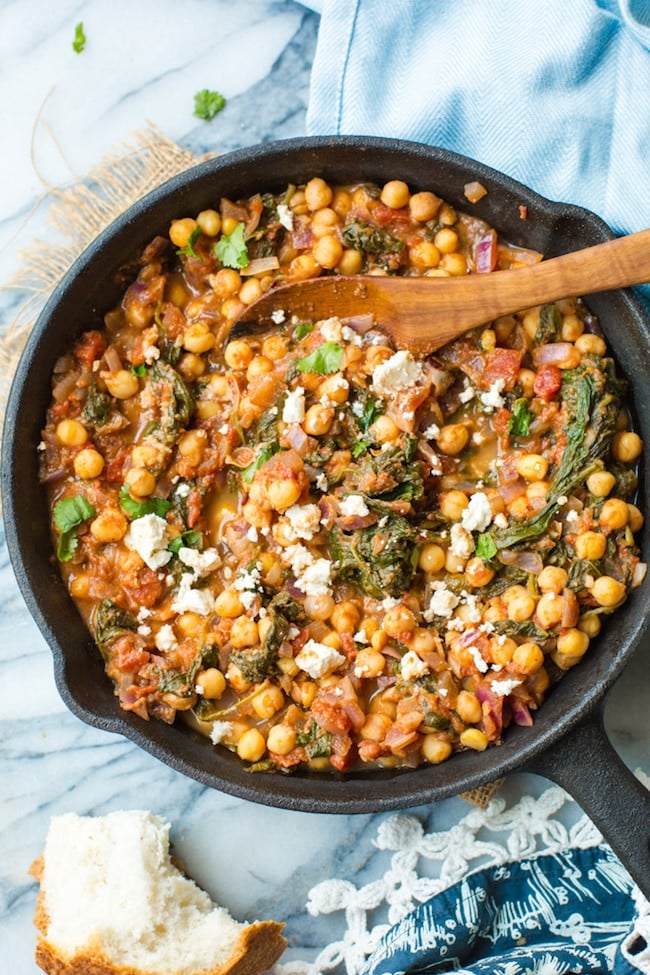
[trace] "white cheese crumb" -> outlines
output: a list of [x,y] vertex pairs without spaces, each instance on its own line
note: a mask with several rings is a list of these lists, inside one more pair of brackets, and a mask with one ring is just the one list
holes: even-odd
[[433,595],[430,601],[429,609],[423,615],[428,622],[435,616],[451,617],[455,608],[457,607],[460,601],[456,594],[442,586],[434,591]]
[[462,511],[461,523],[463,527],[469,531],[476,531],[483,532],[491,522],[493,517],[490,502],[486,494],[482,492],[477,492],[471,496],[468,506]]
[[492,384],[488,390],[480,394],[480,400],[486,412],[490,412],[503,406],[505,401],[501,395],[500,395],[505,385],[505,380],[500,378]]
[[277,309],[272,312],[271,316],[271,320],[276,324],[281,324],[285,322],[286,318],[286,312],[282,309]]
[[346,657],[330,647],[310,638],[295,658],[295,663],[313,679],[318,679],[330,673],[345,662]]
[[359,400],[355,400],[352,404],[351,409],[352,413],[359,418],[363,416],[364,411],[364,407],[363,403]]
[[493,520],[495,525],[500,528],[508,528],[508,520],[504,513],[500,512],[496,514]]
[[133,520],[124,538],[124,543],[129,549],[137,552],[150,569],[156,570],[167,564],[172,557],[172,553],[166,549],[171,539],[168,525],[166,520],[155,514],[148,514]]
[[324,473],[320,473],[316,478],[315,485],[318,490],[322,492],[327,492],[329,486],[327,477]]
[[306,540],[311,540],[315,533],[319,532],[321,515],[319,507],[315,504],[308,504],[306,505],[293,505],[285,511],[285,515],[289,522],[296,537]]
[[469,592],[463,591],[461,596],[465,609],[464,615],[466,620],[473,622],[479,622],[482,617],[482,613],[479,604],[478,596]]
[[480,632],[486,633],[490,633],[494,632],[495,628],[494,624],[486,619],[478,628]]
[[137,616],[137,621],[141,622],[151,616],[153,611],[149,608],[142,606],[139,610]]
[[573,523],[579,520],[579,516],[578,512],[574,509],[570,509],[565,516],[565,521],[568,523]]
[[145,637],[151,634],[151,627],[146,624],[140,624],[137,629],[137,633],[142,636]]
[[222,435],[226,435],[229,433],[230,427],[228,423],[224,423],[218,430],[218,433]]
[[195,577],[190,573],[184,573],[181,577],[180,585],[173,599],[171,606],[172,610],[177,613],[193,612],[205,616],[210,614],[214,608],[214,595],[208,590],[202,590],[191,588]]
[[347,517],[351,517],[355,516],[364,517],[370,513],[370,512],[362,496],[360,495],[350,495],[339,502],[339,509],[342,516]]
[[305,389],[299,386],[295,390],[288,392],[284,402],[282,417],[283,422],[288,423],[300,423],[304,420],[305,414]]
[[430,440],[435,440],[439,436],[440,432],[440,428],[436,423],[432,423],[424,430],[422,435],[425,439]]
[[504,697],[507,696],[517,687],[521,684],[521,681],[517,679],[508,679],[506,678],[501,680],[493,680],[491,683],[491,688],[496,695]]
[[411,681],[417,678],[425,675],[428,671],[428,665],[419,657],[415,651],[410,650],[402,657],[400,665],[401,674],[404,679]]
[[459,401],[464,404],[472,400],[475,396],[475,392],[474,388],[470,385],[466,385],[462,392],[459,395]]
[[197,578],[205,577],[209,574],[221,564],[221,559],[218,552],[215,548],[209,548],[202,551],[188,547],[181,547],[178,554],[180,561],[185,565],[192,569]]
[[379,364],[374,370],[372,380],[373,386],[376,392],[384,397],[392,397],[397,391],[416,385],[424,378],[424,371],[421,363],[414,359],[413,355],[407,350],[400,350],[384,362]]
[[331,577],[332,563],[326,559],[316,559],[312,565],[306,568],[296,580],[297,586],[306,596],[331,595]]
[[38,452],[42,452],[46,450],[46,444],[42,439],[38,444],[37,448]]
[[246,534],[247,539],[252,542],[257,542],[259,538],[258,531],[256,527],[251,525],[248,530]]
[[215,746],[225,739],[232,732],[232,723],[227,721],[217,721],[219,720],[213,722],[212,728],[210,734],[210,740]]
[[241,592],[246,591],[258,591],[261,579],[260,569],[254,566],[251,570],[245,569],[240,570],[233,584],[234,588]]
[[362,336],[349,326],[344,325],[342,331],[342,338],[348,343],[359,347],[363,345],[363,340]]
[[189,496],[191,490],[190,486],[187,482],[183,482],[176,487],[175,492],[176,496],[180,498],[185,498]]
[[162,652],[166,652],[171,650],[178,644],[172,626],[166,623],[165,625],[161,626],[155,638],[155,646]]
[[467,649],[470,654],[471,655],[477,669],[482,673],[486,673],[488,670],[488,664],[484,659],[476,646],[470,645]]
[[364,629],[360,629],[357,633],[354,634],[353,638],[355,642],[363,644],[368,644],[369,642],[367,635]]
[[342,337],[342,328],[341,323],[338,318],[334,317],[319,322],[318,326],[322,336],[328,342],[339,342]]
[[400,600],[393,597],[387,596],[381,602],[381,607],[385,612],[396,606],[400,603]]
[[460,558],[467,559],[471,556],[475,548],[475,544],[471,532],[466,529],[462,524],[456,523],[451,528],[450,538],[451,538],[449,551],[454,555]]
[[556,500],[557,504],[561,506],[565,505],[567,503],[568,499],[565,495],[560,495]]
[[455,616],[448,620],[446,626],[447,630],[454,631],[463,631],[465,627],[464,621],[459,617]]
[[277,208],[278,220],[287,230],[292,231],[293,229],[293,213],[288,205],[284,203],[278,203]]

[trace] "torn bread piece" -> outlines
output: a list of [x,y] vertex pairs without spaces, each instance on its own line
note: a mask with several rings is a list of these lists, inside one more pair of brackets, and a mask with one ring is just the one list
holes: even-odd
[[169,851],[169,823],[146,811],[116,811],[100,817],[82,817],[71,813],[52,818],[43,853],[29,870],[40,884],[34,923],[39,931],[35,962],[49,975],[261,975],[275,963],[286,947],[280,922],[264,921],[249,924],[238,922],[171,863]]

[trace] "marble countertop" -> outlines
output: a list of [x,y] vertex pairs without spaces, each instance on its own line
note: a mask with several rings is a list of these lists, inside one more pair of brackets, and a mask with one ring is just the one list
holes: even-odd
[[[0,116],[5,134],[0,162],[0,284],[6,284],[21,265],[21,253],[35,237],[55,239],[46,218],[51,189],[69,184],[132,133],[150,122],[193,153],[218,152],[304,133],[310,69],[317,39],[318,14],[291,0],[155,0],[76,0],[4,0],[0,0]],[[286,922],[290,948],[285,960],[315,958],[329,943],[352,934],[350,915],[306,909],[310,890],[326,878],[339,877],[358,887],[387,874],[391,858],[378,838],[390,815],[328,816],[270,809],[212,791],[170,770],[126,740],[86,726],[65,709],[54,686],[50,652],[29,615],[16,586],[2,534],[0,545],[0,924],[4,967],[14,975],[35,975],[33,916],[36,890],[26,870],[41,849],[50,816],[68,811],[97,815],[120,808],[148,808],[170,820],[175,846],[191,875],[240,920],[269,916]],[[650,776],[650,732],[648,648],[642,648],[608,697],[607,726],[612,742],[629,767]],[[407,811],[428,831],[444,832],[465,823],[472,808],[459,798]],[[546,794],[549,783],[535,776],[514,774],[498,794],[506,809]],[[193,94],[203,87],[218,89],[228,98],[226,108],[209,123],[193,118]],[[0,290],[0,319],[5,327],[16,308],[17,294]],[[88,44],[79,56],[71,48],[76,23],[83,22]],[[330,963],[321,970],[341,971]]]

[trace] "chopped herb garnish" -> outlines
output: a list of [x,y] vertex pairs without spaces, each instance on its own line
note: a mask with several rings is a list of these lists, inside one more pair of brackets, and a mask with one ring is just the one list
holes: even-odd
[[57,550],[58,561],[68,561],[77,547],[78,543],[76,528],[85,521],[95,515],[96,511],[92,504],[82,495],[60,500],[54,505],[53,512],[54,523],[60,534]]
[[279,446],[275,443],[264,444],[260,449],[254,460],[245,468],[241,472],[242,479],[247,483],[251,483],[255,472],[274,455],[279,452]]
[[146,375],[146,365],[143,363],[136,365],[130,365],[130,372],[137,377],[142,378]]
[[514,401],[512,409],[512,415],[508,424],[508,433],[513,437],[526,437],[529,433],[530,424],[536,415],[528,409],[528,403],[527,398],[523,397]]
[[314,324],[306,322],[301,322],[296,326],[295,331],[295,338],[299,341],[311,333],[314,329]]
[[218,92],[207,89],[203,89],[194,94],[194,116],[204,120],[210,120],[224,108],[226,104],[226,100],[224,96]]
[[250,262],[250,260],[244,236],[244,225],[241,221],[230,235],[223,234],[218,242],[214,246],[214,253],[223,266],[238,269],[246,267]]
[[336,372],[340,369],[343,358],[343,348],[335,342],[330,341],[325,343],[308,356],[297,361],[296,366],[299,372],[311,372],[326,375]]
[[168,550],[177,555],[181,548],[193,548],[201,551],[203,543],[203,535],[199,532],[192,530],[186,530],[172,540],[168,546]]
[[78,22],[75,28],[74,38],[72,44],[73,50],[78,54],[82,52],[85,48],[86,42],[86,38],[83,25],[83,22]]
[[476,556],[487,562],[491,561],[496,556],[498,549],[490,533],[486,533],[480,534],[477,542],[475,552]]
[[150,498],[145,501],[136,501],[131,496],[127,485],[123,485],[119,493],[119,504],[123,511],[133,520],[149,514],[153,514],[163,517],[173,506],[173,502],[162,498]]
[[179,256],[187,256],[197,258],[198,256],[194,250],[194,245],[203,232],[198,224],[197,227],[192,232],[185,247],[178,249],[176,253]]

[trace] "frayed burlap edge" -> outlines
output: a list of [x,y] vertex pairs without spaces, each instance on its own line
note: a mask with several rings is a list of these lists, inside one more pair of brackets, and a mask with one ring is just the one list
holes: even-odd
[[[81,181],[67,188],[51,188],[44,201],[48,208],[48,219],[61,238],[60,243],[36,239],[18,255],[20,267],[14,278],[0,289],[16,291],[21,297],[16,312],[0,338],[0,427],[3,420],[11,381],[25,343],[36,320],[49,295],[74,261],[99,233],[141,197],[173,176],[194,166],[201,160],[168,138],[153,124],[136,133],[101,160]],[[461,798],[481,808],[486,808],[501,784],[496,782],[462,793]]]
[[166,137],[158,128],[150,124],[143,130],[134,134],[99,161],[82,180],[66,188],[50,188],[41,203],[47,207],[47,218],[60,237],[59,241],[36,239],[18,255],[19,268],[12,280],[0,288],[2,292],[13,291],[18,295],[19,305],[9,324],[3,327],[0,342],[0,424],[3,418],[12,377],[30,331],[49,295],[73,262],[99,233],[138,199],[173,176],[197,164],[201,160]]

